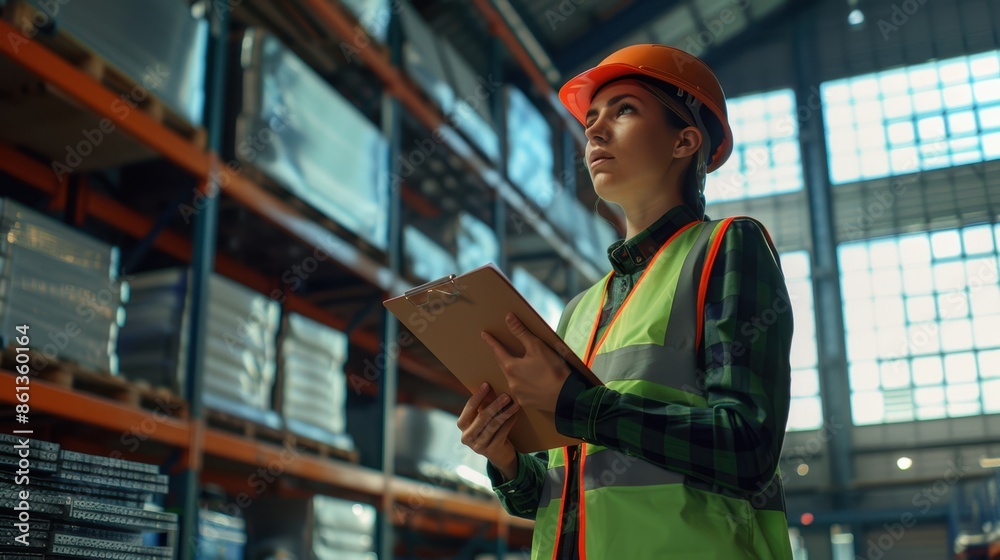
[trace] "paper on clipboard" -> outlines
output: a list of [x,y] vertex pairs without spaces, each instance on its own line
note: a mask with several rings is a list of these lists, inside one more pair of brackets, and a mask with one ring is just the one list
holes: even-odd
[[[603,384],[520,294],[496,266],[488,264],[462,275],[452,275],[425,284],[384,302],[385,307],[429,349],[463,384],[473,394],[483,382],[487,382],[496,394],[510,393],[506,380],[489,347],[479,333],[486,331],[497,339],[514,355],[523,355],[524,349],[519,340],[510,333],[505,321],[506,313],[513,312],[526,327],[596,385]],[[552,414],[522,407],[515,415],[516,422],[508,437],[519,452],[530,452],[577,444],[581,441],[558,433]]]

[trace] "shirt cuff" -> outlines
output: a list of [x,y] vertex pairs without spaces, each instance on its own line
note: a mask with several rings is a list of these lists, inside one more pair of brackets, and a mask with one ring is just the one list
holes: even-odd
[[588,442],[596,442],[596,421],[600,403],[608,387],[603,386],[593,386],[589,380],[581,373],[574,369],[566,379],[558,397],[555,414],[555,423],[558,432],[569,437],[578,438]]
[[532,458],[518,451],[518,463],[517,472],[515,478],[506,482],[504,477],[498,468],[488,461],[487,464],[487,474],[491,482],[494,491],[498,494],[517,494],[522,491],[530,490],[527,466],[528,462]]

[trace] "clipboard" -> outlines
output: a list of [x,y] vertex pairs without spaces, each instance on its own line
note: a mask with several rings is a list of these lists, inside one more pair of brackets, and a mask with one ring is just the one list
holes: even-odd
[[[414,288],[397,297],[384,301],[385,307],[431,351],[472,394],[486,381],[496,394],[510,393],[506,380],[490,348],[482,339],[480,333],[486,331],[497,339],[514,355],[523,355],[524,347],[508,329],[505,319],[507,312],[513,312],[528,329],[595,385],[603,384],[522,296],[500,270],[491,263],[461,275],[450,275]],[[578,439],[567,437],[556,431],[553,414],[522,407],[515,415],[509,438],[517,450],[526,453],[581,443]]]

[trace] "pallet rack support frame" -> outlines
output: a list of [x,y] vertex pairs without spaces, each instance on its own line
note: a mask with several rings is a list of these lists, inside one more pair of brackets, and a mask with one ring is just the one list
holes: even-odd
[[[189,404],[189,417],[192,424],[192,442],[188,452],[189,460],[180,476],[180,496],[182,504],[180,542],[180,560],[193,560],[197,557],[198,525],[198,501],[200,493],[200,476],[203,448],[202,391],[203,393],[205,343],[202,334],[207,327],[207,310],[210,277],[214,269],[218,217],[219,189],[212,178],[215,174],[210,173],[201,179],[200,188],[207,189],[204,205],[194,218],[194,235],[189,286],[191,293],[191,317],[186,371],[185,396]],[[230,13],[228,9],[210,9],[207,13],[210,25],[210,36],[207,54],[204,123],[207,132],[209,149],[218,153],[222,146],[222,130],[225,101],[226,52]]]

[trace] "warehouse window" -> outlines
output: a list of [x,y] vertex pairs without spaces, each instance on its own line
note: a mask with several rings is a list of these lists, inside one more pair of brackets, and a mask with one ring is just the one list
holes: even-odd
[[706,187],[706,199],[713,203],[751,198],[801,190],[803,184],[794,93],[790,88],[727,100],[728,115],[735,139],[735,146],[731,157],[720,169],[708,176]]
[[1000,158],[1000,51],[992,51],[822,83],[820,93],[824,109],[830,180],[837,184],[973,163]]
[[787,427],[789,431],[811,430],[820,428],[823,424],[817,363],[817,349],[815,329],[815,313],[813,304],[809,254],[806,250],[780,254],[781,262],[792,305],[794,323],[792,347],[790,359],[792,368],[791,375],[791,403]]
[[1000,287],[998,283],[998,247],[1000,243],[1000,225],[980,225],[843,244],[838,247],[840,266],[854,424],[869,424],[1000,413]]

